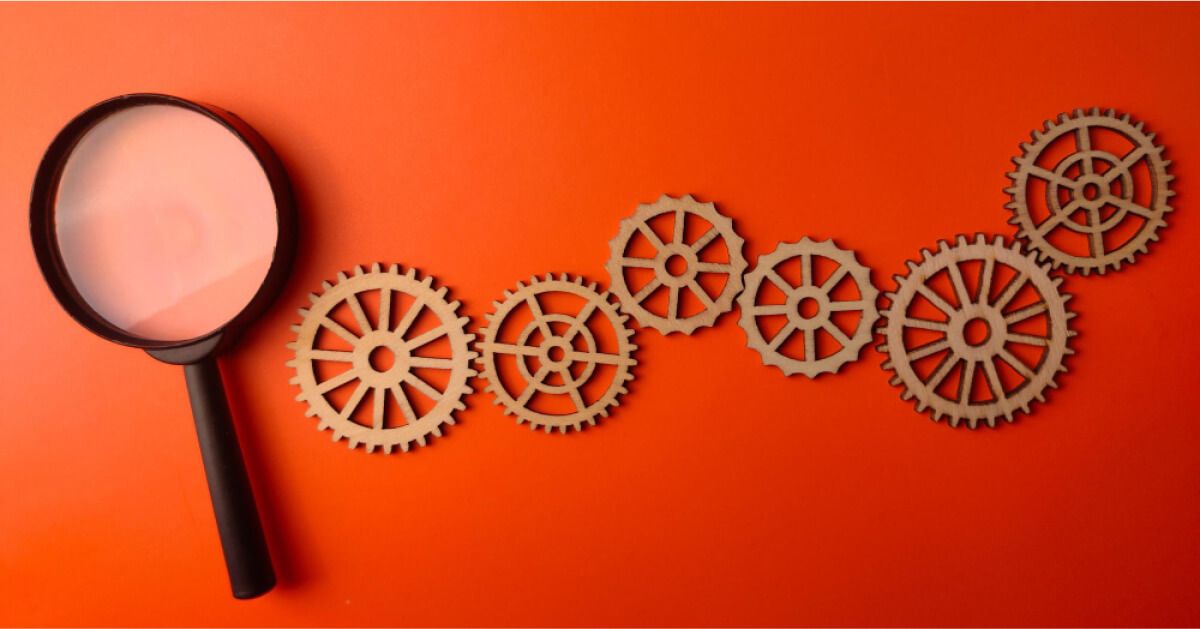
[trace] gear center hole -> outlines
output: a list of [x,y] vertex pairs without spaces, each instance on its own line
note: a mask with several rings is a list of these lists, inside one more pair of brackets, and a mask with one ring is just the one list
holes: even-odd
[[796,309],[798,314],[802,319],[809,320],[817,317],[820,313],[820,304],[816,298],[810,297],[802,297],[797,303]]
[[547,351],[547,358],[554,363],[560,363],[564,361],[566,357],[566,348],[560,345],[553,345]]
[[983,317],[976,317],[967,321],[963,329],[963,338],[966,343],[971,346],[976,347],[983,345],[988,341],[991,335],[991,328],[988,322]]
[[373,349],[368,356],[369,363],[372,369],[380,373],[384,373],[392,369],[396,363],[396,355],[394,351],[385,346],[381,345]]
[[667,272],[674,277],[679,277],[687,273],[688,269],[688,264],[683,255],[677,254],[671,254],[666,260],[664,265]]
[[1098,183],[1090,182],[1083,185],[1081,193],[1084,198],[1089,201],[1093,201],[1097,199],[1101,196],[1101,187]]

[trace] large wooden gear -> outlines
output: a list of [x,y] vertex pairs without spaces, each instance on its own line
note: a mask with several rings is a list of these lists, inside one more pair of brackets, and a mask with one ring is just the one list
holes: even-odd
[[[598,417],[607,417],[611,408],[619,405],[621,395],[627,393],[626,383],[634,378],[632,368],[638,363],[632,354],[638,347],[631,342],[633,331],[626,327],[627,316],[620,313],[608,292],[599,292],[596,283],[585,284],[583,278],[548,274],[544,278],[532,277],[528,283],[518,283],[514,290],[506,291],[503,301],[494,301],[494,312],[486,316],[488,324],[481,332],[478,346],[481,377],[486,381],[486,388],[508,415],[514,415],[518,424],[527,422],[531,429],[543,428],[547,434],[556,428],[564,434],[569,428],[581,431],[584,425],[596,425]],[[535,408],[535,396],[561,397],[571,410],[552,412]],[[542,298],[564,295],[578,304],[572,312],[562,312],[543,305]],[[601,391],[588,398],[591,379],[598,376],[600,366],[612,368]],[[506,382],[500,371],[502,359],[515,361],[519,383]],[[600,347],[600,338],[589,324],[592,319],[600,319],[607,326],[609,350]],[[510,325],[521,309],[529,320],[523,325]]]
[[[953,427],[963,422],[973,429],[982,421],[993,428],[999,416],[1013,422],[1015,411],[1029,412],[1032,401],[1044,402],[1045,389],[1056,386],[1055,376],[1066,371],[1063,357],[1073,353],[1067,342],[1076,334],[1068,326],[1074,314],[1065,306],[1071,297],[1059,291],[1062,278],[1050,276],[1050,264],[1040,265],[1034,253],[1024,253],[1018,242],[1008,246],[1000,235],[990,242],[981,234],[970,240],[961,235],[953,247],[943,240],[936,252],[922,251],[922,261],[908,263],[908,276],[895,276],[896,290],[886,295],[891,304],[884,310],[883,343],[877,348],[889,356],[882,367],[895,373],[890,383],[903,388],[901,399],[915,399],[918,412],[929,410],[935,422],[946,416]],[[1040,357],[1033,365],[1016,355],[1031,347]],[[963,264],[979,267],[977,278],[963,272]],[[1003,383],[1000,370],[1016,376],[1014,384]],[[917,346],[908,339],[919,334],[931,339]],[[926,317],[917,311],[923,306],[939,313]],[[969,328],[985,331],[985,336],[971,338]],[[948,283],[950,289],[934,290],[935,281]],[[947,391],[952,373],[958,384]],[[974,395],[985,383],[987,395]],[[1007,282],[997,279],[1002,276],[1012,276]]]
[[[798,242],[780,244],[774,251],[759,258],[754,269],[746,275],[744,292],[738,298],[741,315],[740,323],[747,337],[747,345],[761,355],[764,364],[778,367],[785,375],[802,374],[810,378],[826,373],[832,373],[858,358],[863,347],[872,340],[878,313],[876,305],[878,291],[871,282],[869,269],[858,262],[854,252],[838,248],[832,241],[815,242],[806,237]],[[780,265],[793,261],[800,261],[800,278],[796,284],[782,277],[777,270]],[[814,272],[814,258],[822,258],[838,266],[819,282]],[[843,281],[853,282],[856,295],[853,299],[838,299],[832,293]],[[827,335],[837,346],[838,350],[818,358],[818,335]],[[767,337],[759,325],[762,318],[783,318],[783,326]],[[848,332],[833,317],[837,312],[860,313]],[[761,292],[765,282],[774,287],[776,294],[782,294],[782,302],[763,303]],[[803,335],[803,342],[794,356],[786,343],[795,334]]]
[[[624,311],[632,314],[640,326],[653,328],[664,334],[676,332],[691,334],[698,328],[712,326],[721,315],[731,309],[735,298],[742,289],[742,275],[748,264],[742,252],[744,241],[736,232],[732,221],[718,212],[714,204],[697,202],[690,194],[676,199],[663,194],[655,203],[640,205],[635,213],[621,222],[619,233],[610,243],[610,258],[606,266],[612,281],[611,292],[617,296]],[[720,292],[714,296],[697,280],[700,272],[728,276]],[[628,252],[632,240],[638,234],[649,242],[656,252],[652,257],[635,257]],[[653,278],[643,285],[634,288],[627,284],[626,269],[653,269]],[[728,252],[728,261],[719,262],[702,259],[702,251],[722,240]],[[651,220],[667,214],[672,215],[672,236],[664,240],[650,225]],[[685,228],[688,215],[693,215],[709,224],[708,230],[688,241]],[[688,292],[703,305],[703,310],[689,315],[680,314],[680,304],[683,292]],[[646,302],[661,289],[668,292],[666,310],[660,314],[647,309]],[[683,269],[676,269],[672,263],[680,263]]]
[[1154,143],[1154,134],[1145,131],[1142,122],[1134,122],[1128,114],[1118,116],[1115,111],[1094,108],[1087,112],[1077,108],[1071,115],[1061,114],[1056,122],[1047,120],[1043,129],[1032,133],[1033,142],[1022,144],[1022,156],[1013,159],[1017,169],[1007,175],[1014,184],[1005,190],[1012,196],[1007,206],[1014,214],[1009,221],[1018,227],[1017,236],[1038,253],[1040,259],[1071,272],[1089,273],[1120,269],[1123,263],[1133,263],[1137,254],[1147,254],[1149,243],[1158,240],[1158,230],[1166,225],[1165,215],[1173,210],[1168,203],[1174,192],[1168,188],[1173,177],[1166,172],[1170,162],[1162,158],[1164,148]]
[[[395,264],[386,269],[375,263],[368,272],[357,266],[351,276],[339,272],[336,285],[324,281],[321,293],[310,294],[311,307],[299,311],[303,321],[293,328],[298,338],[288,345],[295,357],[287,363],[297,373],[291,381],[301,389],[296,399],[308,405],[307,415],[319,417],[318,429],[331,431],[333,440],[346,439],[351,449],[362,443],[369,453],[378,447],[388,454],[396,448],[407,452],[413,442],[424,447],[429,436],[442,436],[442,426],[455,423],[454,412],[466,409],[462,398],[471,391],[469,380],[475,374],[470,362],[476,357],[470,346],[475,336],[466,331],[469,319],[458,315],[459,301],[446,301],[447,288],[433,288],[433,277],[421,278],[413,268],[404,273]],[[324,362],[349,368],[323,379],[318,365]],[[344,306],[352,313],[353,325],[338,322],[332,314]],[[364,309],[361,297],[374,291],[379,294],[378,308]],[[440,388],[425,379],[426,369],[446,373]],[[334,402],[331,392],[346,387],[353,389],[345,403]],[[379,369],[373,357],[383,351],[392,357],[392,365]],[[356,419],[364,402],[371,405],[370,422]],[[330,349],[322,334],[336,337],[343,349]],[[398,405],[401,417],[389,417],[389,397]],[[434,316],[420,330],[413,324],[425,314]],[[424,410],[419,410],[411,396],[423,396]],[[430,348],[440,344],[441,355]]]

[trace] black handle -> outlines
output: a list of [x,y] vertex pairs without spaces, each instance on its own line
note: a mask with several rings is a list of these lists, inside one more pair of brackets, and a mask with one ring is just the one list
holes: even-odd
[[275,585],[276,580],[234,427],[219,370],[215,358],[207,357],[198,362],[185,365],[185,376],[212,502],[234,597],[240,599],[254,598],[267,592]]

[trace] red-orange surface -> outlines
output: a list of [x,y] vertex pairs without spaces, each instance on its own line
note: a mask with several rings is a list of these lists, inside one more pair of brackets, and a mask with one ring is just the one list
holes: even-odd
[[[1200,7],[1137,5],[119,5],[0,6],[0,265],[4,298],[0,375],[0,624],[819,625],[1200,624],[1200,388],[1197,384],[1200,230],[1193,184],[1200,176]],[[619,220],[662,193],[694,193],[735,217],[752,260],[785,239],[832,237],[858,251],[883,289],[920,249],[962,232],[1008,233],[1004,174],[1029,131],[1063,110],[1093,105],[1116,107],[1146,120],[1174,161],[1177,212],[1149,256],[1115,275],[1068,279],[1080,335],[1060,389],[1032,416],[996,430],[955,430],[917,414],[890,385],[874,350],[836,376],[811,381],[763,367],[731,315],[691,338],[639,332],[640,366],[625,405],[599,428],[566,436],[529,433],[476,393],[459,425],[427,449],[388,457],[331,443],[293,398],[285,346],[306,293],[353,264],[394,260],[437,276],[478,323],[504,289],[536,272],[567,271],[599,280]],[[229,594],[180,370],[92,336],[64,314],[42,282],[27,238],[27,197],[35,167],[50,138],[73,115],[102,98],[133,91],[160,91],[221,104],[253,123],[282,154],[302,199],[302,249],[291,281],[278,303],[223,365],[281,584],[260,600],[237,602]]]

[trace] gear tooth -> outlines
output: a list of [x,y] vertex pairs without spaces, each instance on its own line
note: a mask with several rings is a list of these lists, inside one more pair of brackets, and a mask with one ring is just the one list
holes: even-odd
[[369,442],[365,444],[365,450],[368,454],[373,452],[375,448],[376,447],[374,443]]
[[398,444],[400,447],[402,452],[406,453],[410,451],[411,445],[409,441],[403,441]]
[[551,434],[552,430],[553,427],[549,425],[544,425],[543,429],[546,434]]
[[388,272],[395,275],[400,275],[400,268],[398,264],[393,263],[388,266]]
[[892,278],[894,282],[897,286],[901,286],[906,278],[898,274],[893,274]]
[[[430,433],[434,436],[439,438],[443,436],[440,426],[435,426],[431,428]],[[422,445],[426,445],[423,442]]]
[[909,270],[911,272],[916,272],[918,269],[918,264],[915,262],[910,260],[906,260],[905,265]]
[[421,284],[427,288],[431,287],[433,282],[433,277],[427,275],[421,280]]
[[[907,401],[912,400],[915,396],[914,392],[907,390],[901,392],[901,397],[903,401]],[[924,411],[924,403],[920,401],[917,405],[917,411]]]
[[[1104,115],[1108,116],[1109,117],[1116,117],[1116,113],[1115,109],[1111,108],[1109,108],[1105,110]],[[1095,110],[1098,113],[1099,108],[1095,108]]]
[[389,455],[392,454],[393,450],[393,444],[389,443],[387,443],[382,446],[385,454]]
[[317,415],[317,411],[314,408],[310,407],[305,411],[305,416],[308,417],[314,417]]
[[603,408],[598,411],[599,416],[603,418],[605,418],[609,417],[609,409],[607,408]]
[[419,445],[423,447],[427,445],[426,435],[417,435],[415,440]]
[[881,364],[881,368],[887,370],[891,370],[894,368],[891,360],[886,360]]
[[444,299],[448,292],[448,287],[442,286],[435,291],[435,295],[440,298]]
[[1081,108],[1077,108],[1073,110],[1073,114],[1076,118],[1080,118],[1084,116],[1085,114],[1084,110]]
[[[1041,403],[1045,403],[1046,399],[1042,392],[1040,391],[1033,394],[1036,400]],[[1028,413],[1028,410],[1025,411]]]
[[[378,262],[372,262],[370,269],[372,273],[378,273],[382,272],[382,265]],[[388,446],[388,450],[390,453],[390,446]]]
[[353,269],[355,276],[361,276],[365,274],[365,269],[360,265],[355,265]]
[[297,333],[298,334],[301,330],[301,326],[298,324],[293,324],[289,326],[289,328],[293,333]]
[[595,417],[588,417],[586,420],[589,425],[594,427],[598,425],[598,423]]
[[[344,282],[348,280],[348,278],[345,272],[340,271],[336,273],[336,278],[338,282]],[[327,286],[330,284],[327,282],[323,282],[323,286]]]
[[[309,293],[308,296],[310,303],[316,304],[320,298],[318,294],[314,293]],[[327,282],[323,282],[323,285],[328,283]]]
[[[886,343],[880,343],[879,345],[875,346],[875,350],[885,354],[890,352],[889,351]],[[875,330],[875,333],[882,334],[882,330]]]
[[582,275],[578,276],[575,276],[574,283],[581,286],[584,284],[584,279]]
[[353,449],[357,447],[359,443],[356,439],[352,438],[348,438],[347,443],[348,449]]
[[1058,121],[1061,125],[1070,121],[1070,116],[1066,113],[1061,113],[1058,117]]
[[956,238],[956,244],[959,246],[968,246],[969,242],[965,235],[958,235]]
[[[894,376],[889,379],[889,385],[894,386],[899,386],[903,383],[899,376]],[[908,397],[904,397],[905,400],[911,399],[912,395],[911,393],[908,393]]]

